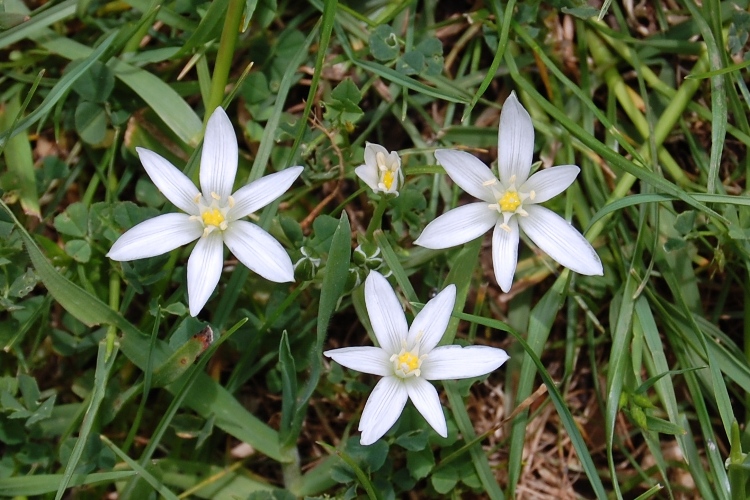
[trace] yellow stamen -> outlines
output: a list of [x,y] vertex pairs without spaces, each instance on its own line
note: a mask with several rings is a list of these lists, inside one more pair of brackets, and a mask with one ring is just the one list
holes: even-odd
[[516,191],[507,191],[499,201],[500,208],[504,212],[515,212],[517,208],[521,205],[521,199]]
[[398,364],[406,369],[404,371],[408,373],[417,370],[421,364],[419,358],[410,352],[406,352],[398,356]]
[[394,173],[389,170],[384,172],[382,177],[382,181],[385,186],[387,190],[390,190],[395,178]]
[[211,210],[206,210],[201,216],[205,225],[208,226],[215,226],[219,227],[223,224],[225,220],[223,214],[217,209],[215,208]]

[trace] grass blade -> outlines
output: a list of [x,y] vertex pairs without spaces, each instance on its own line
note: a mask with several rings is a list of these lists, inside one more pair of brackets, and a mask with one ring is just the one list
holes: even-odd
[[56,494],[55,500],[60,500],[63,496],[70,483],[82,454],[87,441],[97,417],[98,411],[100,406],[103,401],[110,372],[115,362],[118,347],[116,344],[114,350],[110,356],[107,356],[107,346],[105,341],[101,341],[99,345],[93,390],[91,394],[91,399],[82,423],[77,440],[72,451]]

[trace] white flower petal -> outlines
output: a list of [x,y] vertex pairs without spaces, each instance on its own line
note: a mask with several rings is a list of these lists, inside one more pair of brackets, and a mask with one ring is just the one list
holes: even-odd
[[291,260],[283,246],[267,232],[255,224],[242,220],[231,222],[224,232],[224,242],[233,254],[247,267],[268,280],[280,283],[294,281],[294,272]]
[[224,202],[231,193],[236,174],[238,162],[238,150],[237,139],[230,120],[223,108],[217,107],[209,119],[206,128],[201,156],[200,175],[200,184],[205,199],[210,202],[212,193],[219,195]]
[[587,240],[572,226],[561,217],[548,209],[537,205],[523,206],[529,215],[518,219],[521,228],[537,246],[558,263],[578,273],[586,275],[603,275],[603,268],[599,256]]
[[356,347],[349,347],[330,350],[323,352],[324,355],[331,358],[342,366],[364,373],[382,376],[393,375],[393,369],[389,354],[381,348],[372,346],[358,346]]
[[509,357],[504,350],[485,346],[473,346],[463,347],[456,345],[436,347],[421,364],[421,377],[427,380],[445,380],[471,378],[486,374],[496,369],[504,363]]
[[435,156],[446,172],[453,181],[465,191],[476,198],[492,203],[496,202],[492,195],[492,191],[488,188],[488,183],[497,182],[497,179],[486,165],[477,158],[470,154],[462,151],[450,150],[436,150]]
[[195,199],[200,192],[189,178],[167,160],[154,152],[140,147],[135,147],[141,162],[150,178],[163,195],[172,203],[181,210],[191,215],[200,215],[199,209]]
[[447,437],[447,426],[445,418],[437,391],[431,383],[420,377],[413,377],[415,378],[406,379],[405,383],[408,394],[417,409],[436,432],[443,437]]
[[114,243],[107,256],[116,261],[128,261],[160,255],[191,242],[200,237],[203,231],[203,226],[199,221],[191,220],[189,215],[178,213],[169,213],[141,222],[126,232]]
[[187,282],[189,307],[191,316],[196,316],[202,309],[219,282],[223,266],[223,245],[220,231],[214,231],[208,235],[199,239],[190,256],[187,267]]
[[426,303],[422,310],[417,314],[409,330],[407,341],[408,346],[412,347],[415,340],[418,338],[420,347],[419,350],[420,355],[428,353],[438,344],[444,334],[454,307],[456,295],[456,285],[450,284],[432,299]]
[[402,307],[392,287],[382,275],[376,271],[371,271],[365,282],[365,300],[370,321],[375,335],[381,347],[389,354],[400,353],[402,341],[406,339],[408,327]]
[[493,233],[492,246],[493,267],[498,284],[503,291],[507,293],[511,288],[517,264],[519,240],[519,233],[517,221],[518,215],[514,215],[508,222],[507,225],[510,231],[506,230],[499,224],[496,225]]
[[227,214],[227,219],[231,221],[244,217],[264,207],[284,194],[304,170],[303,166],[295,166],[270,174],[248,184],[237,190],[232,196],[234,201],[234,205]]
[[481,236],[495,224],[500,216],[498,212],[489,208],[487,203],[483,201],[458,207],[443,214],[428,224],[414,243],[420,246],[433,249],[440,249],[447,248],[465,243]]
[[377,167],[373,167],[369,165],[365,164],[359,166],[355,168],[355,174],[369,187],[374,191],[380,190],[378,186],[379,178]]
[[510,179],[515,175],[517,184],[522,184],[527,178],[531,166],[534,143],[534,130],[530,116],[518,100],[513,91],[503,105],[500,117],[498,136],[498,166],[501,182],[506,186],[510,183]]
[[369,445],[375,442],[387,432],[397,420],[401,413],[408,398],[407,390],[402,380],[394,376],[385,376],[376,384],[365,405],[358,428],[362,433],[360,441],[361,445]]
[[580,171],[580,168],[574,165],[562,165],[538,171],[529,178],[518,190],[524,193],[528,193],[534,191],[533,203],[542,203],[561,193],[571,185]]
[[377,153],[382,153],[386,158],[389,154],[386,148],[378,144],[366,142],[364,154],[364,158],[365,164],[377,171]]

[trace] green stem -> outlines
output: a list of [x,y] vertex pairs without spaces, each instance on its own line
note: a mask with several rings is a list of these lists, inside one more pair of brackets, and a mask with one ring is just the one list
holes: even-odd
[[385,194],[383,194],[380,199],[377,205],[373,214],[370,222],[366,231],[366,241],[373,241],[373,235],[376,230],[381,229],[383,215],[388,205],[387,199]]
[[284,485],[287,490],[297,493],[301,486],[302,476],[300,465],[300,459],[299,452],[295,444],[282,448],[282,453],[287,457],[291,459],[290,461],[281,463]]
[[231,67],[234,54],[244,7],[244,0],[230,0],[228,5],[226,17],[220,41],[212,78],[209,98],[204,119],[204,125],[214,110],[222,103]]
[[[118,311],[120,306],[120,275],[116,272],[111,272],[109,278],[109,305],[112,310]],[[110,325],[107,329],[106,340],[106,354],[105,361],[107,361],[114,350],[116,339],[117,329],[114,325]]]

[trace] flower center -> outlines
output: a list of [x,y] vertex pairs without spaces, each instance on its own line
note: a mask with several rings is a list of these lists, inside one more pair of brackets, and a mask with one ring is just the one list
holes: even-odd
[[393,364],[395,374],[402,378],[415,377],[419,377],[421,373],[420,367],[426,355],[419,356],[417,349],[410,351],[405,350],[407,349],[403,345],[399,354],[393,354],[390,359]]
[[207,236],[215,230],[225,231],[229,225],[227,219],[227,215],[230,209],[234,206],[235,202],[232,196],[229,196],[226,202],[222,203],[220,196],[215,193],[211,193],[211,200],[209,205],[199,192],[194,199],[200,211],[200,215],[191,216],[191,219],[200,221],[204,226],[203,237]]
[[201,216],[205,225],[210,226],[214,226],[219,227],[226,220],[222,214],[217,208],[214,208],[204,211]]
[[394,174],[392,171],[388,170],[383,173],[382,178],[382,182],[386,188],[386,189],[390,190],[394,181]]
[[498,202],[502,212],[515,212],[517,208],[521,205],[521,200],[517,191],[509,190],[508,189],[502,197]]

